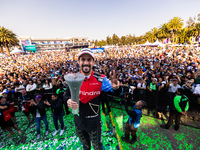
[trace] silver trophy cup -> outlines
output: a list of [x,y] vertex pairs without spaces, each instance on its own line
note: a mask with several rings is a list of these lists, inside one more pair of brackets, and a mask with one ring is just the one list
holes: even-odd
[[[64,76],[64,78],[66,81],[70,89],[71,97],[72,100],[79,104],[79,94],[80,88],[85,77],[84,75],[80,73],[75,73],[77,74],[68,74]],[[74,114],[78,114],[79,112],[79,108],[75,109],[72,109],[72,113]]]

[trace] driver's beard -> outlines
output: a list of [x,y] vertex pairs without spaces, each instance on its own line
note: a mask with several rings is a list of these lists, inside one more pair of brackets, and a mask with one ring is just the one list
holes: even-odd
[[88,71],[84,71],[83,67],[84,69],[84,66],[82,66],[82,72],[86,74],[90,72],[91,70],[91,66],[87,66],[89,67]]

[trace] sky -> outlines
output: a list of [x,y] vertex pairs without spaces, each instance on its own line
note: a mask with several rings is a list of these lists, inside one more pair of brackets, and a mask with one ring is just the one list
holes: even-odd
[[0,26],[3,26],[11,30],[19,36],[26,36],[36,38],[54,38],[77,37],[88,37],[89,40],[95,39],[99,40],[106,39],[107,36],[112,36],[114,33],[120,37],[125,35],[134,34],[137,36],[143,35],[148,31],[155,27],[159,28],[161,24],[166,23],[174,17],[180,17],[184,20],[184,24],[191,17],[197,16],[200,12],[200,0],[128,0],[0,0]]

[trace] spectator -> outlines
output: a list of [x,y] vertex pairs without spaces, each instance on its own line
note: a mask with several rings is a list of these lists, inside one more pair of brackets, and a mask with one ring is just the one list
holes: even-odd
[[15,92],[21,92],[21,89],[26,88],[22,85],[20,84],[22,83],[17,82],[15,85]]
[[169,85],[168,92],[175,93],[179,87],[180,89],[181,87],[178,83],[178,79],[174,78],[176,79],[171,79],[169,83]]
[[[27,118],[29,122],[29,126],[31,124],[31,120],[30,111],[29,109],[31,100],[33,100],[33,95],[31,93],[27,93],[25,88],[21,90],[21,94],[20,99],[21,102],[18,104],[21,106],[19,106],[24,113]],[[35,118],[35,115],[32,113],[33,118]]]
[[31,105],[36,108],[34,109],[35,111],[36,116],[35,120],[36,124],[37,136],[37,140],[40,139],[40,123],[42,119],[46,127],[46,131],[45,136],[47,136],[49,132],[49,130],[47,118],[45,107],[44,101],[42,101],[42,97],[41,95],[37,95],[35,98],[35,101],[32,100],[30,104]]
[[0,125],[3,130],[5,129],[9,131],[10,134],[6,137],[8,137],[14,134],[14,133],[11,128],[12,127],[17,130],[20,135],[21,135],[21,132],[17,125],[12,122],[14,121],[12,121],[9,109],[9,105],[10,104],[6,103],[6,99],[5,97],[1,97],[0,102]]
[[51,81],[46,79],[44,85],[43,83],[43,87],[46,93],[51,93],[52,91],[52,83],[50,82]]
[[29,83],[26,87],[26,91],[30,92],[36,90],[36,84],[32,82],[34,81],[30,80],[29,79]]
[[139,81],[137,85],[137,89],[141,89],[146,90],[146,85],[144,80],[140,78],[137,80]]
[[62,136],[64,132],[64,128],[63,115],[63,105],[62,100],[58,98],[57,94],[53,94],[52,96],[52,100],[51,98],[50,102],[46,101],[43,103],[49,106],[53,109],[53,118],[55,129],[56,129],[54,133],[53,134],[54,137],[59,131],[58,128],[58,119],[61,125],[60,137],[61,136]]
[[3,94],[4,99],[5,97],[7,101],[6,101],[9,105],[9,109],[11,117],[13,118],[14,124],[16,124],[16,119],[15,112],[14,103],[15,105],[14,101],[15,100],[11,98],[13,97],[8,97],[8,95],[5,91]]

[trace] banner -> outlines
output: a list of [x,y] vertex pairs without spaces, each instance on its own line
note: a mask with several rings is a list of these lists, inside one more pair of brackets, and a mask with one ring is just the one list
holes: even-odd
[[27,39],[26,41],[26,45],[30,45],[31,44]]
[[23,45],[27,45],[25,40],[23,40],[21,41]]
[[169,38],[167,38],[167,43],[169,43]]
[[37,52],[36,47],[35,45],[25,45],[25,51]]

